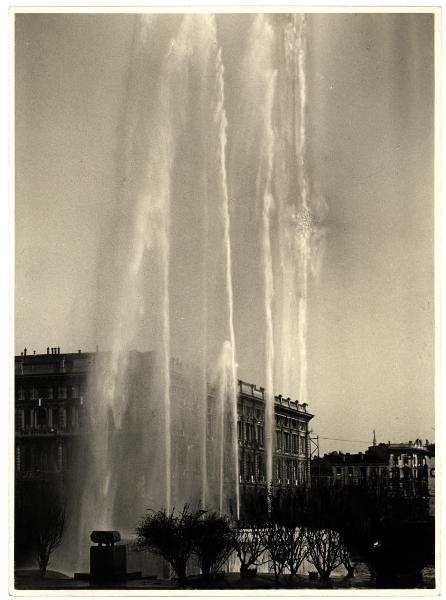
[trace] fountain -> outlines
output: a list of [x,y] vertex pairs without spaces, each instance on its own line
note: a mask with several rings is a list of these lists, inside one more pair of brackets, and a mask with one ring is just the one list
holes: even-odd
[[[83,448],[80,494],[72,507],[74,530],[68,537],[67,561],[79,555],[79,564],[71,565],[71,570],[86,569],[80,549],[88,533],[95,529],[131,531],[148,508],[181,508],[185,503],[214,509],[238,519],[240,507],[237,426],[237,361],[239,320],[234,292],[248,272],[258,303],[263,354],[263,382],[266,388],[265,426],[267,482],[272,482],[275,435],[274,393],[278,388],[302,402],[307,402],[307,310],[313,241],[322,239],[324,233],[313,210],[306,166],[305,18],[300,15],[254,15],[245,21],[248,34],[240,57],[231,56],[227,67],[220,37],[226,15],[138,15],[126,95],[127,100],[118,142],[120,191],[115,210],[114,237],[109,249],[112,282],[100,308],[110,327],[109,353],[98,354],[90,385],[89,437]],[[249,264],[243,253],[243,239],[259,248],[259,261]],[[231,94],[228,102],[227,77],[231,80]]]

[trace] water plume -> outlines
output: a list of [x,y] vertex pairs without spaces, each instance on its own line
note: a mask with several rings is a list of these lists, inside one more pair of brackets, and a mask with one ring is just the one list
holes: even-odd
[[224,68],[221,56],[221,50],[219,48],[216,59],[216,74],[218,94],[215,114],[215,118],[218,125],[219,153],[219,159],[222,195],[221,213],[224,225],[224,234],[226,286],[228,317],[230,364],[230,372],[229,393],[232,421],[232,437],[233,459],[235,480],[236,510],[237,519],[239,519],[239,474],[237,428],[237,384],[235,349],[234,314],[234,306],[232,280],[232,267],[229,202],[226,163],[227,127],[227,120],[224,105]]
[[[286,67],[286,74],[282,81],[284,86],[288,89],[288,101],[282,105],[283,112],[282,127],[287,113],[292,124],[292,137],[287,139],[283,136],[286,157],[292,161],[289,166],[290,174],[285,190],[279,202],[279,221],[282,234],[279,246],[280,261],[283,289],[281,315],[281,352],[282,360],[281,369],[283,390],[289,393],[298,393],[299,402],[308,402],[308,358],[307,354],[308,334],[308,307],[309,277],[317,273],[322,255],[325,237],[325,230],[321,224],[326,212],[326,206],[320,197],[312,197],[308,175],[306,114],[307,104],[306,57],[306,30],[307,26],[305,15],[290,15],[284,30],[284,55]],[[298,353],[293,350],[297,343]]]
[[104,243],[111,283],[103,308],[110,325],[108,352],[96,354],[88,396],[95,399],[88,408],[90,437],[83,450],[82,497],[74,502],[80,543],[68,553],[75,556],[93,528],[132,530],[147,508],[177,508],[186,503],[240,516],[240,487],[237,394],[237,356],[243,368],[239,347],[246,347],[245,333],[253,340],[263,380],[254,383],[265,386],[265,451],[266,483],[275,483],[275,394],[279,391],[303,402],[308,400],[308,311],[311,295],[311,282],[319,268],[326,233],[321,223],[327,210],[322,198],[312,193],[307,154],[306,20],[300,15],[257,15],[246,18],[246,37],[237,56],[221,42],[223,16],[171,14],[137,18],[119,144],[119,194],[114,207],[115,227]]
[[272,178],[274,162],[274,133],[272,125],[272,112],[274,96],[276,73],[272,72],[269,76],[269,81],[265,105],[265,146],[264,151],[265,171],[262,214],[263,222],[263,242],[262,246],[264,274],[265,339],[265,427],[266,479],[268,487],[273,481],[273,461],[275,424],[274,407],[275,398],[273,377],[274,373],[274,359],[273,303],[274,293],[274,286],[271,241],[271,221],[274,204],[272,193]]

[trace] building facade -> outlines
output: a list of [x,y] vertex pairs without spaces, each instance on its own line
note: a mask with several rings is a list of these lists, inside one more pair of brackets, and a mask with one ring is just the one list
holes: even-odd
[[[76,445],[88,432],[86,428],[86,404],[95,400],[88,397],[89,377],[102,353],[61,353],[59,348],[47,348],[46,354],[28,354],[26,348],[20,355],[15,357],[15,465],[16,483],[51,480],[69,477],[74,470],[76,458]],[[305,405],[279,395],[275,397],[275,417],[276,421],[273,458],[274,470],[274,485],[294,486],[308,483],[310,471],[309,456],[309,423],[313,416]],[[239,472],[240,485],[243,489],[266,485],[264,416],[265,390],[239,380],[238,385],[238,426]],[[172,380],[173,385],[179,385],[181,377],[177,374]]]
[[15,465],[16,479],[53,479],[69,472],[72,466],[75,445],[83,428],[83,406],[87,395],[88,375],[92,367],[92,355],[87,353],[61,354],[59,348],[48,348],[45,355],[27,355],[26,348],[21,356],[15,358]]
[[415,494],[428,494],[428,468],[429,442],[424,443],[419,439],[405,443],[381,443],[370,446],[366,451],[353,454],[338,452],[333,452],[320,457],[313,458],[311,462],[311,479],[314,484],[341,485],[380,484],[396,491],[401,491],[408,495]]
[[[307,411],[307,404],[302,404],[279,395],[275,397],[275,435],[273,440],[274,448],[273,471],[273,485],[297,486],[309,482],[309,422],[314,416]],[[238,420],[239,466],[240,482],[242,486],[265,484],[265,438],[264,421],[265,389],[239,380],[238,399]]]

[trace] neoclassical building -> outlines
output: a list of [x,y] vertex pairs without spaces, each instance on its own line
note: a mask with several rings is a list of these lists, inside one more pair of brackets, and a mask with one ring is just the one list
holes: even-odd
[[[45,354],[30,354],[25,348],[20,356],[15,356],[15,464],[16,482],[55,480],[69,476],[76,459],[76,445],[83,435],[88,435],[85,425],[86,417],[85,405],[95,400],[89,397],[89,377],[98,358],[105,353],[93,352],[61,353],[59,347],[48,347]],[[275,399],[274,485],[295,486],[309,482],[309,423],[313,416],[307,409],[307,405],[278,395]],[[238,433],[240,486],[244,489],[266,485],[265,472],[265,442],[264,421],[265,389],[239,380],[238,385]],[[137,353],[140,361],[150,362],[149,353]],[[180,378],[173,366],[172,384],[177,385]]]

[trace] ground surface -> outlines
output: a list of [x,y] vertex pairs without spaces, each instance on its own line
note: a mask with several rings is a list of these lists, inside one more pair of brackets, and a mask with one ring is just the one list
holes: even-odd
[[[37,570],[17,570],[15,574],[15,589],[20,590],[44,589],[49,590],[113,589],[138,590],[170,590],[179,589],[175,581],[147,578],[131,580],[123,583],[110,583],[99,586],[91,585],[89,581],[75,580],[62,573],[54,571],[48,571],[45,578],[41,578]],[[206,583],[196,577],[189,578],[187,587],[191,589],[277,589],[273,575],[267,574],[260,574],[254,578],[243,579],[236,573],[227,573],[221,579]],[[358,564],[356,575],[352,580],[341,576],[331,578],[331,589],[372,589],[376,587],[365,566]],[[310,580],[308,576],[300,575],[292,579],[286,575],[280,578],[278,589],[327,589],[319,580]],[[433,569],[426,569],[423,573],[423,582],[419,588],[435,588],[435,579]]]

